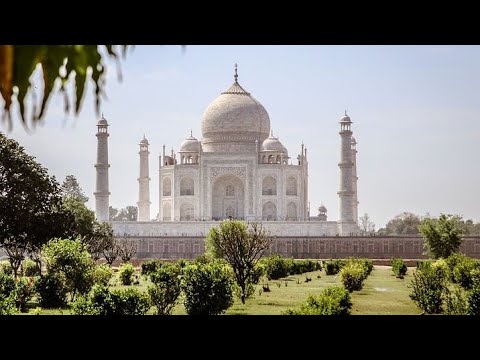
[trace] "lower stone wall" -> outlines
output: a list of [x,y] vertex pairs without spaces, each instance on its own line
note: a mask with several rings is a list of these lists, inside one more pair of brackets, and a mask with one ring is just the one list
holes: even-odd
[[[423,239],[419,237],[375,237],[279,237],[275,239],[267,254],[277,253],[285,257],[321,259],[342,258],[353,256],[375,259],[388,259],[395,257],[406,259],[419,259],[426,258],[423,254]],[[181,237],[171,237],[133,236],[132,239],[137,242],[137,259],[153,258],[166,259],[193,259],[204,253],[205,249],[204,237],[197,236]],[[475,237],[466,237],[461,247],[461,251],[471,257],[480,258],[480,236]]]

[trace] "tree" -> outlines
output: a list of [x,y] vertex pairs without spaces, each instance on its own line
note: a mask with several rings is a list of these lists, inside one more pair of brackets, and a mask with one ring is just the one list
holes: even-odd
[[123,208],[119,210],[115,208],[110,207],[110,221],[137,221],[138,209],[137,207],[133,206],[128,206],[125,208]]
[[118,255],[122,260],[125,264],[127,262],[135,256],[137,250],[137,246],[136,242],[130,239],[128,234],[124,234],[123,236],[116,239],[116,244],[118,251]]
[[8,138],[0,131],[0,246],[6,251],[16,277],[19,266],[27,253],[34,255],[40,248],[44,244],[50,239],[57,236],[63,236],[65,229],[65,225],[72,221],[71,217],[62,206],[62,201],[58,184],[53,176],[48,175],[47,169],[43,167],[14,140]]
[[[21,120],[24,126],[27,126],[26,113],[32,114],[31,122],[33,126],[45,116],[47,105],[51,94],[58,90],[64,94],[65,112],[69,112],[71,103],[75,103],[75,115],[79,114],[83,99],[84,92],[90,79],[94,82],[95,91],[96,111],[99,112],[101,97],[104,93],[105,85],[105,58],[112,58],[118,61],[121,52],[125,58],[128,46],[100,45],[0,45],[0,93],[5,102],[2,120],[7,120],[11,126],[11,105],[16,98],[20,109]],[[43,82],[42,86],[38,86],[39,90],[35,92],[36,88],[29,79],[38,66],[41,70]],[[31,92],[39,102],[39,107],[33,101],[30,110],[25,101],[26,95]],[[65,91],[70,80],[75,86],[75,93],[70,95]],[[121,74],[119,70],[118,75],[121,81]]]
[[66,287],[71,296],[71,300],[74,301],[77,292],[84,294],[88,292],[93,285],[95,264],[87,250],[86,245],[81,242],[80,239],[73,240],[69,239],[52,239],[42,247],[42,256],[44,257],[48,273],[59,274],[65,277]]
[[459,225],[460,217],[451,215],[441,214],[439,219],[425,219],[420,227],[420,231],[424,239],[424,247],[427,253],[435,258],[446,258],[452,254],[458,252],[460,246],[462,242],[462,235],[463,233]]
[[113,206],[109,206],[109,220],[111,221],[115,221],[116,217],[117,218],[119,210],[116,208],[111,207]]
[[258,275],[255,270],[255,266],[265,250],[269,248],[274,238],[269,236],[268,232],[264,229],[261,223],[248,223],[238,220],[226,220],[221,223],[219,229],[212,227],[207,236],[206,246],[209,253],[215,257],[220,258],[224,258],[231,266],[235,275],[236,284],[241,288],[241,302],[245,304],[247,286],[258,281]]
[[76,197],[66,197],[63,201],[63,207],[72,215],[73,219],[67,226],[67,230],[65,236],[73,239],[78,238],[87,245],[87,250],[91,255],[94,260],[98,260],[106,249],[114,246],[113,230],[110,224],[98,222],[95,218],[94,212],[86,207],[84,203]]
[[158,315],[169,315],[175,306],[181,290],[180,285],[180,274],[181,270],[178,264],[174,264],[166,263],[154,272],[150,274],[150,279],[154,285],[147,289],[151,301],[154,306],[156,306]]
[[233,304],[233,281],[231,277],[230,270],[221,262],[217,260],[205,264],[197,263],[186,266],[184,270],[181,287],[185,296],[184,304],[186,311],[189,315],[212,315],[221,314]]
[[78,200],[84,204],[88,201],[88,197],[84,193],[77,180],[74,175],[67,175],[61,187],[61,194],[64,199],[73,198]]
[[375,224],[371,221],[369,216],[368,213],[366,213],[361,217],[359,218],[360,222],[360,227],[363,232],[367,234],[376,232],[375,231]]
[[387,235],[415,235],[419,234],[419,227],[422,222],[420,217],[412,213],[408,212],[403,212],[395,217],[387,223],[384,233]]
[[101,223],[95,220],[93,231],[93,236],[84,240],[87,245],[87,250],[92,255],[92,259],[96,260],[100,259],[105,250],[109,249],[115,246],[115,243],[113,235],[113,230],[110,224],[105,222]]

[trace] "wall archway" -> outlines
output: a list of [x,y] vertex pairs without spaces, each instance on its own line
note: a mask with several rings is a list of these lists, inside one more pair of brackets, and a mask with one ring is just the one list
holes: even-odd
[[193,221],[194,219],[194,208],[193,204],[189,203],[183,203],[180,208],[180,221]]
[[216,178],[212,186],[212,218],[216,220],[224,219],[230,217],[244,219],[244,206],[245,202],[244,183],[240,178],[232,174],[225,174]]
[[272,221],[277,219],[277,210],[276,206],[273,202],[269,201],[263,205],[262,212],[262,218],[263,220]]
[[262,184],[262,195],[275,195],[277,194],[277,190],[276,181],[272,176],[268,176],[264,178]]
[[180,182],[180,194],[181,196],[190,195],[194,195],[194,181],[192,178],[188,177],[183,177]]
[[297,181],[295,177],[288,177],[287,182],[286,195],[295,196],[297,196]]
[[170,177],[165,177],[162,184],[162,192],[163,196],[171,196],[171,181]]
[[291,202],[287,205],[287,220],[290,221],[296,221],[297,219],[297,207],[295,203]]

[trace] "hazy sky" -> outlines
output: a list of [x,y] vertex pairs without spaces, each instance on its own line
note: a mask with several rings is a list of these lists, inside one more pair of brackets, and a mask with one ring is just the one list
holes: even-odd
[[[183,50],[178,46],[136,46],[121,65],[123,81],[118,82],[114,63],[109,63],[106,92],[109,99],[103,101],[102,110],[110,125],[109,149],[111,205],[115,207],[135,205],[138,195],[138,143],[145,132],[150,144],[151,218],[158,213],[158,157],[164,145],[177,149],[192,128],[195,137],[201,138],[201,118],[208,104],[233,83],[233,63],[239,64],[239,83],[264,105],[269,114],[273,131],[287,148],[291,157],[295,160],[303,140],[308,150],[309,170],[309,196],[312,216],[322,201],[328,207],[328,220],[338,220],[338,203],[340,142],[338,121],[346,108],[353,122],[352,130],[358,143],[357,150],[359,214],[368,213],[379,228],[397,214],[407,210],[422,215],[428,212],[435,216],[442,212],[458,214],[480,222],[480,46],[188,46]],[[94,208],[96,141],[96,122],[91,83],[79,118],[64,115],[62,97],[57,95],[50,103],[44,124],[28,134],[17,121],[8,136],[17,140],[61,181],[69,174],[75,174],[89,199],[88,206]]]

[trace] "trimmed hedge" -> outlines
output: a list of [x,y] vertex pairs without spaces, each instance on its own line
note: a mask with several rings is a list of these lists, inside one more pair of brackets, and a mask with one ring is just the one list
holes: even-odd
[[407,266],[403,259],[397,258],[392,258],[391,261],[392,271],[394,275],[398,278],[404,279],[403,278],[407,272]]
[[337,286],[333,286],[323,290],[318,296],[309,296],[305,304],[298,309],[288,309],[282,314],[289,315],[349,315],[351,310],[352,304],[349,292],[344,288]]

